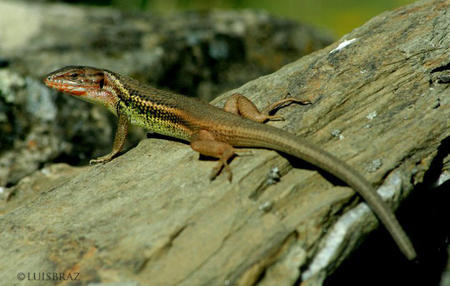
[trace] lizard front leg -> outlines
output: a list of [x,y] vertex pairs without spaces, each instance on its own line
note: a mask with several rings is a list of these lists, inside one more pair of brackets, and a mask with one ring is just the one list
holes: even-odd
[[123,114],[120,112],[118,112],[118,124],[117,129],[115,135],[112,151],[108,154],[104,156],[94,159],[90,160],[89,164],[105,163],[111,161],[112,158],[120,152],[124,145],[127,136],[128,130],[128,126],[129,124],[127,116]]
[[303,104],[309,104],[309,101],[304,101],[294,98],[286,98],[273,103],[264,108],[262,111],[259,111],[252,101],[240,94],[236,93],[229,98],[225,104],[224,109],[225,111],[236,114],[248,119],[258,122],[262,123],[268,120],[284,120],[283,117],[275,115],[270,115],[271,112],[282,106],[293,102]]
[[230,144],[218,141],[214,137],[211,133],[205,130],[201,130],[192,136],[190,144],[192,149],[198,152],[203,155],[213,157],[219,159],[218,164],[214,167],[210,176],[210,180],[214,180],[220,173],[223,168],[228,174],[228,180],[231,181],[232,179],[232,173],[230,168],[228,162],[233,156],[235,154],[234,149]]

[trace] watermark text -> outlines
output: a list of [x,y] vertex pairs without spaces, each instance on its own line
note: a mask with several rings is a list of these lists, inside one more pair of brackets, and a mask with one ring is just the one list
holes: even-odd
[[17,273],[17,279],[21,281],[23,280],[34,281],[46,281],[51,280],[49,281],[66,280],[79,280],[79,277],[80,273],[78,272],[67,273],[53,272],[21,272]]

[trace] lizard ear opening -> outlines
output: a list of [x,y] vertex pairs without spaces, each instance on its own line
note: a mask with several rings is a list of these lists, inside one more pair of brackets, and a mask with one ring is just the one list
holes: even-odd
[[104,85],[104,80],[105,82],[104,78],[100,80],[99,83],[99,87],[102,89]]

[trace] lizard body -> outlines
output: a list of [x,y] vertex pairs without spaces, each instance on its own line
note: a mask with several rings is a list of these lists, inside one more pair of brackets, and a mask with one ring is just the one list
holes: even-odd
[[235,151],[233,147],[253,147],[277,150],[306,161],[328,172],[345,182],[362,196],[388,230],[406,257],[411,260],[416,257],[414,247],[398,222],[395,216],[367,180],[347,164],[329,153],[309,143],[295,135],[274,127],[260,123],[280,117],[268,115],[270,111],[290,102],[302,102],[293,98],[284,99],[271,105],[263,112],[259,112],[252,102],[238,94],[233,95],[225,105],[224,110],[198,100],[158,89],[141,83],[131,78],[106,70],[83,66],[69,66],[52,72],[43,79],[47,86],[73,95],[81,99],[105,106],[118,117],[118,125],[112,151],[107,155],[90,161],[97,164],[110,161],[123,147],[126,137],[129,123],[142,127],[155,132],[188,141],[193,149],[201,154],[218,158],[220,163],[213,169],[211,178],[215,178],[223,168],[227,172],[231,181],[231,172],[227,163],[232,157]]

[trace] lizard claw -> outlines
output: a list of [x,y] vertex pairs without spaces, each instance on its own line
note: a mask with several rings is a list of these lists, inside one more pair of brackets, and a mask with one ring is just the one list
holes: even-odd
[[113,156],[105,155],[107,156],[103,156],[95,159],[91,159],[89,162],[89,165],[102,164],[106,163],[110,161],[111,161],[112,157]]
[[285,121],[285,118],[279,115],[270,115],[272,116],[267,116],[267,119],[265,120],[276,121]]
[[223,169],[226,173],[227,171],[227,178],[230,183],[232,180],[232,174],[231,170],[228,165],[229,164],[224,164],[224,163],[219,161],[217,165],[213,168],[210,177],[210,181],[213,181],[221,172]]

